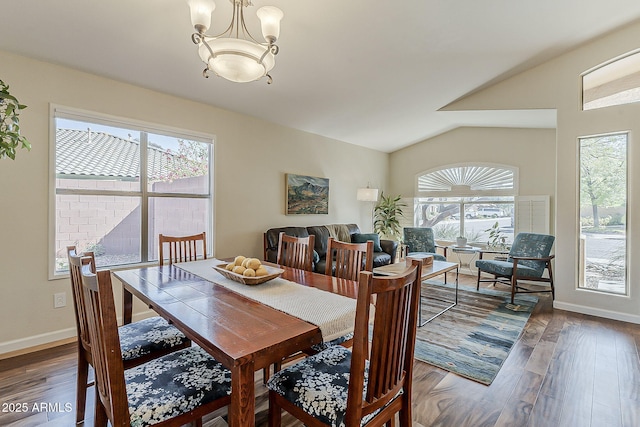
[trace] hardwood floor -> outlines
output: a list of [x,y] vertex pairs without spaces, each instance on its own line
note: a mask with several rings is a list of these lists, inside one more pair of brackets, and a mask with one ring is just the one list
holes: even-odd
[[[553,309],[550,296],[540,293],[540,299],[520,339],[515,345],[491,386],[482,385],[421,362],[416,361],[414,377],[414,424],[418,426],[452,426],[456,427],[511,426],[631,427],[640,425],[640,325],[615,321]],[[0,426],[73,426],[75,417],[75,343],[0,361]],[[256,372],[257,424],[266,425],[267,403],[261,372]],[[90,427],[95,399],[89,392],[86,425]],[[215,413],[206,420],[206,427],[226,425]],[[461,284],[475,284],[474,277],[461,275]],[[291,417],[283,416],[283,426],[298,425]]]

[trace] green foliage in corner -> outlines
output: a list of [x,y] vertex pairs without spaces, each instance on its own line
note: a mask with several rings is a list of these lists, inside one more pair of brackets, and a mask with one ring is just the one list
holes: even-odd
[[9,87],[0,79],[0,159],[7,157],[15,160],[16,151],[19,147],[27,150],[31,150],[31,144],[27,141],[25,137],[20,135],[19,116],[20,111],[27,107],[19,103],[17,99],[9,93]]

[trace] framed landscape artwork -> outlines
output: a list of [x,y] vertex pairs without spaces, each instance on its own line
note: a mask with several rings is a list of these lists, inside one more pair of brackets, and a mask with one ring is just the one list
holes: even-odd
[[302,175],[290,174],[285,174],[286,188],[286,201],[285,212],[287,215],[308,214],[328,214],[329,190],[329,179]]

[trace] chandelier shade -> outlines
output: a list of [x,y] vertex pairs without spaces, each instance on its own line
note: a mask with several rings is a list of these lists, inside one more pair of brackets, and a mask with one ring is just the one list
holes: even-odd
[[230,81],[243,83],[258,80],[266,76],[269,84],[272,79],[268,73],[275,67],[275,55],[280,51],[276,44],[280,31],[280,22],[284,15],[280,9],[272,6],[264,6],[257,11],[257,15],[261,22],[261,28],[265,42],[257,42],[249,32],[244,21],[244,8],[252,4],[249,0],[230,0],[234,10],[230,25],[225,31],[215,37],[206,34],[211,22],[211,14],[215,8],[215,3],[211,0],[187,0],[191,13],[192,24],[197,32],[192,35],[192,41],[198,45],[198,53],[201,59],[207,66],[203,73],[206,78],[209,71]]
[[257,80],[265,76],[275,65],[275,58],[273,54],[260,45],[241,39],[224,38],[216,39],[211,38],[207,40],[207,44],[202,43],[199,48],[198,51],[200,57],[214,73],[228,80],[235,82],[249,82]]
[[280,26],[280,22],[285,14],[279,9],[272,6],[265,6],[258,9],[257,13],[256,13],[261,22],[261,27],[263,36],[268,42],[271,38],[274,41],[279,38]]
[[216,4],[211,0],[188,0],[187,2],[190,8],[192,25],[197,29],[200,27],[205,31],[210,27],[211,19],[211,13],[215,10]]

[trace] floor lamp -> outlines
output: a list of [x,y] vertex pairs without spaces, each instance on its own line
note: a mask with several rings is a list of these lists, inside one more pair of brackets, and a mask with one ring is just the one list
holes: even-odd
[[378,200],[378,196],[379,190],[377,189],[371,188],[370,189],[368,185],[366,188],[357,188],[357,200],[359,201],[368,202],[372,203],[372,215],[371,213],[372,221],[372,231],[375,232],[374,227],[374,220],[375,204]]

